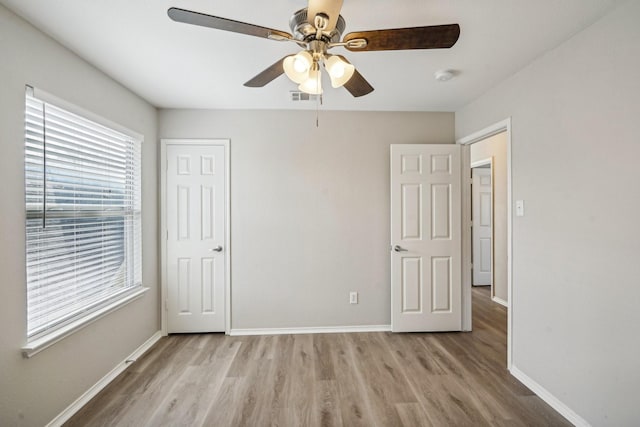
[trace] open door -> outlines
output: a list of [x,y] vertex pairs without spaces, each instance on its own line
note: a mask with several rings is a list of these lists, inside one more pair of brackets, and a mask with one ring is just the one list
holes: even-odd
[[462,325],[461,294],[461,162],[459,145],[391,144],[391,248],[392,330],[396,332],[459,331]]

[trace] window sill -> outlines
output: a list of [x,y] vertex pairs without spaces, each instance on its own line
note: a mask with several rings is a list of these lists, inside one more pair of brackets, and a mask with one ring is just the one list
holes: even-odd
[[150,289],[143,287],[121,299],[103,307],[74,322],[71,323],[51,333],[44,337],[33,340],[22,347],[22,353],[25,358],[29,358],[88,325],[110,313],[141,297],[141,296]]

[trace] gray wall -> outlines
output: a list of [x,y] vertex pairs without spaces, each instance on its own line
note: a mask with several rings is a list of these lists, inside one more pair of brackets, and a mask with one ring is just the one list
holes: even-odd
[[460,138],[508,117],[512,117],[513,200],[525,200],[526,217],[513,217],[513,364],[594,426],[630,426],[639,424],[638,389],[640,382],[640,341],[638,337],[640,290],[640,245],[638,165],[640,151],[640,1],[628,1],[605,17],[456,113],[456,135]]
[[[0,426],[40,426],[46,424],[144,342],[159,329],[157,285],[157,227],[156,112],[154,108],[4,8],[0,6],[0,154],[0,274],[0,326]],[[145,135],[143,158],[143,276],[145,285],[152,288],[142,298],[103,318],[29,359],[23,359],[20,349],[25,343],[26,329],[24,160],[24,100],[26,83],[39,88]]]
[[507,255],[507,202],[507,142],[506,131],[475,143],[470,146],[470,164],[493,157],[493,243],[494,247],[493,295],[505,302],[508,300]]
[[[390,113],[320,112],[320,127],[315,127],[315,111],[245,111],[161,110],[159,116],[159,134],[161,138],[231,138],[232,292],[232,327],[236,329],[371,325],[390,325],[389,198],[389,145],[395,143],[452,143],[454,139],[453,113]],[[359,291],[359,305],[348,305],[349,291]]]

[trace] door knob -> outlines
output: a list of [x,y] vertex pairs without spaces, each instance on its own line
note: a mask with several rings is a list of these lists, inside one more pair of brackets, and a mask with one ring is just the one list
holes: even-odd
[[394,249],[395,252],[402,252],[407,251],[409,250],[405,249],[398,245],[395,245],[393,249]]
[[209,249],[210,252],[221,252],[223,250],[222,246],[219,245],[215,248]]

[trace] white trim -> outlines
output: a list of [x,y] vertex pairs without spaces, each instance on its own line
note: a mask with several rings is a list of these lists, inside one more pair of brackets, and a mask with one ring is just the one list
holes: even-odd
[[462,312],[461,327],[462,331],[468,332],[472,331],[472,297],[471,293],[472,273],[472,241],[471,218],[471,182],[470,149],[468,145],[461,145],[461,195],[462,199],[461,204],[461,241],[462,245],[461,268],[461,283],[462,289],[461,296]]
[[231,329],[231,204],[230,139],[161,139],[160,168],[161,172],[160,187],[160,226],[161,264],[160,272],[161,284],[160,306],[161,316],[161,330],[163,337],[168,334],[166,311],[166,300],[168,293],[166,278],[167,242],[166,186],[167,158],[167,145],[177,144],[192,145],[222,145],[225,150],[225,166],[226,170],[225,183],[225,202],[226,206],[225,231],[225,246],[226,250],[225,265],[225,333],[229,336]]
[[[512,245],[513,241],[512,224],[512,156],[511,158],[512,144],[511,117],[510,117],[481,130],[457,140],[457,143],[463,146],[463,169],[468,163],[468,150],[465,153],[464,147],[495,135],[502,132],[506,132],[507,146],[507,280],[508,284],[507,307],[507,368],[509,369],[512,365],[513,333],[513,317],[512,294],[513,287],[512,272],[513,250]],[[471,330],[471,290],[463,289],[463,330]],[[470,230],[466,225],[463,229],[463,245],[466,245],[465,240],[470,241]],[[465,258],[465,246],[463,246],[463,278],[468,266],[469,258]],[[464,189],[467,186],[463,186],[463,204],[464,202]],[[465,215],[464,209],[462,214]]]
[[483,140],[500,133],[504,131],[510,131],[511,127],[511,116],[506,119],[501,121],[487,127],[470,135],[463,137],[456,141],[457,144],[464,145],[468,145]]
[[346,326],[324,327],[274,328],[239,329],[231,329],[229,335],[234,336],[263,335],[305,334],[334,333],[346,333],[369,332],[391,332],[391,325],[364,325],[362,326]]
[[508,307],[508,302],[498,297],[494,296],[492,296],[491,300],[505,307]]
[[24,357],[29,358],[78,331],[108,314],[121,308],[131,302],[141,297],[149,288],[142,287],[131,293],[123,297],[64,326],[42,337],[29,342],[21,349]]
[[128,357],[117,365],[106,375],[90,388],[46,425],[46,427],[56,427],[61,426],[67,421],[120,374],[155,344],[162,336],[161,332],[157,331]]
[[493,166],[493,156],[491,156],[491,157],[474,162],[470,164],[470,167],[471,169],[487,165]]
[[577,427],[590,427],[590,424],[555,396],[539,384],[516,367],[512,365],[510,369],[510,373],[560,414]]
[[231,328],[231,258],[231,157],[230,140],[226,140],[223,144],[225,148],[225,170],[226,174],[225,179],[225,189],[226,197],[225,202],[226,206],[225,237],[226,252],[225,279],[225,334],[229,335]]

